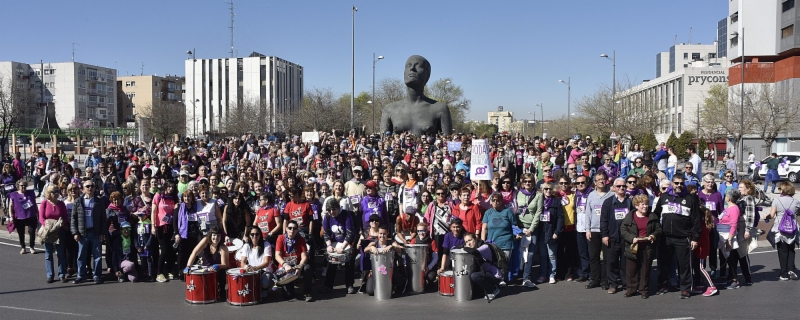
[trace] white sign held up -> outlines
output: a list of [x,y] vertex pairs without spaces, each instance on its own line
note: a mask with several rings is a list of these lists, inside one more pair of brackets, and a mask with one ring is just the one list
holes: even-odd
[[483,139],[478,139],[476,140],[472,140],[471,151],[470,176],[470,180],[474,181],[477,180],[493,180],[493,170],[491,162],[487,140]]

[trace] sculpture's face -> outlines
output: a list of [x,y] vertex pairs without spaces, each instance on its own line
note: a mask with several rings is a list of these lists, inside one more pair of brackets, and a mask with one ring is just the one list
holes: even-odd
[[409,57],[406,63],[405,68],[405,72],[404,76],[406,85],[425,85],[429,79],[430,73],[430,69],[428,61],[424,58],[417,55]]

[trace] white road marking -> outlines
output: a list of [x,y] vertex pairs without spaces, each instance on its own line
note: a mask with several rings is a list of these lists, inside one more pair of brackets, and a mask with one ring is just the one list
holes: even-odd
[[66,312],[62,312],[43,310],[24,308],[8,306],[0,306],[0,308],[11,309],[15,310],[28,311],[56,314],[74,316],[85,317],[89,317],[92,315],[82,314],[70,313]]
[[678,318],[672,318],[660,319],[656,319],[659,320],[693,320],[696,318],[690,317],[682,317]]

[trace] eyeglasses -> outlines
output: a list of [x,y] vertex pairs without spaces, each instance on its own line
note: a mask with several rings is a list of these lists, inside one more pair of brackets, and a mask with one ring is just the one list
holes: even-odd
[[532,183],[535,181],[531,180],[525,180],[522,182],[527,183]]
[[84,188],[94,188],[94,185],[84,185]]
[[665,191],[669,188],[665,187],[661,187],[661,189],[660,187],[661,191]]
[[639,164],[643,162],[641,161],[635,161],[635,163]]
[[682,181],[679,182],[673,181],[673,184],[677,186],[681,186],[684,185],[684,182]]
[[634,184],[637,182],[633,180],[630,181],[626,181],[626,184]]
[[626,185],[614,185],[614,187],[619,188],[621,188],[625,186]]
[[552,188],[543,188],[544,191],[548,191],[552,190]]
[[368,221],[371,223],[376,222],[374,223],[378,223],[381,221],[372,220]]
[[549,169],[545,169],[547,170],[543,170],[543,172],[551,172],[551,170]]
[[511,181],[502,181],[501,184],[511,184]]
[[567,185],[570,183],[566,182],[559,182],[559,185]]
[[421,230],[417,230],[417,233],[425,233],[428,231],[423,229]]
[[574,167],[569,167],[568,170],[573,171],[571,170],[576,170],[576,168]]
[[260,234],[256,233],[252,233],[250,234],[249,235],[249,236],[254,237],[258,236]]
[[586,181],[577,181],[579,182],[575,182],[575,184],[580,185],[585,185],[586,183]]
[[726,175],[723,177],[727,178],[731,178],[734,176],[730,175]]
[[297,229],[297,227],[288,227],[285,229],[292,231]]
[[436,193],[437,196],[441,196],[445,195],[445,193]]

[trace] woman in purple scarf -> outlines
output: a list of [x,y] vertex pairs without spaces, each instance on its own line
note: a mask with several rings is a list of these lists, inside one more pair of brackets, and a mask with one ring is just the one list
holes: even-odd
[[[193,191],[188,189],[181,195],[181,202],[175,206],[177,214],[173,222],[173,228],[176,232],[174,238],[177,245],[178,257],[177,255],[178,266],[186,265],[189,259],[190,254],[199,241],[202,236],[198,219],[196,202],[196,198]],[[179,272],[179,278],[183,279],[183,274]]]

